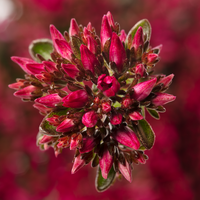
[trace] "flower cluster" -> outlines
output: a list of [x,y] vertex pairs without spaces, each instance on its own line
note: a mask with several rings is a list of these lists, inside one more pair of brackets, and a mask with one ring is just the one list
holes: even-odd
[[131,174],[133,167],[133,163],[145,163],[147,158],[144,151],[151,148],[154,143],[154,133],[150,125],[145,119],[145,112],[147,111],[154,117],[159,119],[159,112],[165,112],[163,105],[175,100],[175,96],[165,93],[172,81],[174,75],[153,75],[155,65],[159,60],[159,55],[162,45],[153,48],[149,45],[151,34],[151,27],[149,23],[146,19],[140,21],[126,34],[124,30],[120,30],[119,24],[115,22],[109,11],[102,19],[100,37],[98,37],[92,24],[90,23],[85,27],[78,25],[75,19],[71,20],[69,31],[62,34],[51,24],[50,29],[52,41],[46,39],[34,41],[30,46],[30,50],[33,60],[28,58],[18,57],[11,58],[15,62],[26,72],[25,79],[17,79],[17,82],[9,85],[10,88],[17,90],[14,95],[21,98],[25,101],[33,101],[35,108],[39,110],[41,114],[45,116],[39,128],[39,132],[37,138],[37,144],[43,149],[53,148],[56,156],[61,153],[63,148],[68,148],[75,151],[72,173],[76,172],[85,165],[91,162],[92,167],[98,166],[96,182],[96,186],[99,191],[103,191],[112,183],[116,176],[122,174],[130,183],[132,179]]

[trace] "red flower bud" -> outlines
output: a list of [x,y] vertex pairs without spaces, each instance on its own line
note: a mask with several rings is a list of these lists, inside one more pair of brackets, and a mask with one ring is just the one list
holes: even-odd
[[119,113],[115,113],[117,114],[113,114],[112,113],[111,118],[110,120],[111,124],[116,125],[121,124],[122,120],[122,115]]
[[102,19],[101,29],[100,36],[102,48],[103,50],[104,45],[108,39],[112,37],[112,31],[108,21],[108,19],[106,15],[104,15]]
[[98,120],[97,113],[96,115],[95,111],[90,111],[86,113],[85,113],[82,118],[82,122],[86,127],[90,127],[90,128],[95,126]]
[[113,138],[120,143],[126,146],[136,150],[139,149],[140,145],[140,143],[136,135],[129,127],[125,126],[126,127],[123,127],[114,132],[112,135]]
[[73,108],[80,108],[85,106],[89,99],[88,98],[87,92],[84,90],[78,90],[73,92],[72,92],[66,96],[64,97],[62,101],[64,102],[63,105],[63,106]]
[[45,72],[44,65],[41,63],[30,63],[26,64],[26,68],[30,71],[28,72],[31,72],[32,75],[39,74],[43,72]]
[[131,183],[132,182],[132,178],[131,167],[129,163],[128,164],[127,160],[125,160],[125,164],[127,164],[125,166],[119,162],[118,161],[118,166],[119,170],[126,179],[127,180]]
[[153,64],[158,60],[159,55],[158,57],[158,54],[152,53],[151,53],[149,55],[148,53],[147,60],[147,64],[150,64],[148,65]]
[[39,142],[39,144],[42,144],[50,142],[54,139],[54,137],[46,135],[44,135]]
[[120,87],[120,85],[116,78],[113,76],[106,76],[106,74],[101,74],[103,75],[99,76],[97,84],[97,88],[101,90],[105,96],[110,97],[115,96],[118,91],[119,91]]
[[107,113],[111,111],[111,107],[110,102],[104,102],[101,104],[102,110],[104,113]]
[[45,114],[45,115],[52,111],[52,108],[48,108],[45,106],[41,104],[37,103],[36,103],[32,105],[34,106],[33,107],[39,110],[41,114]]
[[165,87],[169,86],[172,81],[172,80],[174,76],[174,74],[172,74],[170,75],[165,77],[161,79],[158,83],[158,84],[162,83],[164,86]]
[[79,169],[85,165],[85,163],[84,159],[81,159],[81,154],[80,154],[76,157],[75,158],[73,164],[73,166],[71,172],[72,174],[76,173]]
[[115,27],[115,23],[112,15],[110,11],[108,11],[106,16],[107,16],[108,21],[109,25],[113,27],[114,28]]
[[130,112],[129,116],[131,120],[139,120],[143,119],[143,116],[139,113],[141,112],[135,111],[131,113]]
[[65,72],[66,72],[68,76],[72,78],[76,78],[78,76],[79,72],[79,71],[75,65],[69,64],[63,64],[62,62],[61,66]]
[[89,36],[87,36],[87,41],[88,45],[87,46],[90,51],[94,54],[96,53],[97,42],[95,41],[93,37]]
[[99,160],[99,165],[101,169],[102,177],[105,179],[107,179],[108,174],[112,166],[113,162],[113,156],[111,155],[110,154],[108,150],[109,149],[105,149],[102,156]]
[[72,18],[70,23],[69,34],[71,36],[78,35],[79,33],[79,27],[75,19],[73,18]]
[[58,72],[57,66],[56,68],[56,63],[55,63],[51,61],[44,61],[41,63],[43,63],[45,68],[47,72],[52,73],[56,72],[57,70]]
[[82,138],[84,139],[81,141],[83,141],[83,145],[81,149],[79,150],[81,154],[84,153],[90,152],[96,145],[96,141],[93,137],[89,137],[87,136]]
[[143,77],[145,72],[145,68],[143,64],[138,64],[135,68],[135,74],[139,76],[139,77]]
[[144,44],[143,39],[143,31],[142,27],[139,27],[136,32],[133,39],[132,43],[131,48],[134,47],[135,51],[137,52],[142,45],[143,47],[143,42]]
[[133,87],[134,91],[133,95],[132,97],[136,100],[140,101],[146,98],[151,92],[156,83],[157,79],[155,78],[144,82],[142,82],[138,84]]
[[49,124],[50,124],[54,126],[58,126],[60,123],[58,119],[60,117],[58,115],[54,115],[54,116],[46,119],[47,122],[48,120]]
[[53,108],[57,106],[55,105],[58,104],[62,102],[62,98],[56,93],[48,95],[47,95],[36,99],[35,102],[38,103],[45,105],[45,106]]
[[161,106],[170,102],[174,101],[176,98],[176,97],[170,94],[164,93],[156,93],[157,96],[152,100],[152,104],[156,106]]
[[119,38],[121,42],[125,42],[127,35],[124,30],[123,28],[120,33],[120,34]]
[[61,124],[57,126],[56,131],[59,132],[68,132],[72,130],[75,126],[75,125],[72,119],[66,118]]
[[113,31],[111,42],[109,56],[109,58],[111,62],[115,62],[116,66],[117,66],[118,72],[122,72],[123,68],[123,65],[126,58],[126,54],[125,49],[117,34],[114,32]]
[[97,67],[99,64],[97,60],[95,55],[84,45],[83,44],[80,46],[81,58],[83,65],[83,66],[86,70],[90,70],[94,75],[94,68],[95,64]]
[[132,101],[130,98],[131,97],[126,97],[128,98],[123,99],[122,104],[124,108],[127,108],[131,105]]

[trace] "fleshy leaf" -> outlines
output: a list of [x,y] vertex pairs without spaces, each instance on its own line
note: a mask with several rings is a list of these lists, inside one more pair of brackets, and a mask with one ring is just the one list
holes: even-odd
[[102,176],[100,167],[98,166],[97,174],[95,182],[95,184],[97,191],[102,192],[109,188],[113,182],[115,177],[116,172],[114,171],[113,166],[111,169],[108,174],[107,180],[106,178],[105,180]]
[[61,116],[66,114],[69,109],[65,109],[65,110],[54,111],[47,115],[42,121],[39,128],[39,133],[41,133],[47,135],[55,136],[56,135],[60,135],[62,134],[56,131],[56,127],[48,123],[50,122],[46,121],[46,119],[51,117],[55,115]]
[[126,47],[128,43],[128,39],[130,36],[130,34],[132,39],[133,39],[136,32],[139,27],[142,27],[143,29],[143,34],[146,35],[146,41],[150,41],[151,33],[151,26],[148,20],[147,19],[143,19],[141,20],[133,26],[131,30],[129,32],[126,38],[125,45],[126,43]]
[[160,115],[159,114],[156,110],[152,109],[147,109],[147,110],[152,117],[158,120],[160,119]]
[[152,128],[148,122],[144,119],[140,120],[139,119],[137,129],[136,133],[139,139],[143,146],[147,149],[151,149],[154,143],[155,138],[155,134]]
[[39,62],[41,61],[37,58],[37,56],[35,55],[39,54],[46,60],[51,59],[51,55],[50,55],[53,51],[53,44],[51,40],[47,39],[37,39],[39,40],[35,40],[30,44],[29,48],[29,52],[33,59]]

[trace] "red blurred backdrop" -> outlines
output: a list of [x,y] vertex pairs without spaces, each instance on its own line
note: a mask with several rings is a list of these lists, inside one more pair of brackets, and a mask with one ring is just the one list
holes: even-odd
[[[194,0],[100,0],[0,0],[0,27],[0,150],[0,200],[88,200],[92,199],[103,200],[178,200],[200,200],[200,121],[200,106],[199,102],[200,96],[199,88],[200,80],[200,22],[200,0]],[[70,173],[73,154],[67,149],[55,159],[53,148],[42,153],[36,145],[36,137],[42,116],[33,108],[31,103],[25,103],[13,96],[13,91],[6,86],[19,77],[23,78],[24,74],[20,68],[10,60],[11,55],[28,57],[28,46],[32,40],[40,38],[50,38],[49,25],[54,24],[61,32],[68,30],[70,19],[75,17],[79,24],[87,25],[90,20],[98,33],[100,32],[101,18],[107,11],[111,11],[115,19],[126,32],[140,19],[146,18],[150,21],[153,31],[151,41],[152,47],[163,43],[163,48],[160,55],[162,59],[157,66],[157,73],[176,74],[169,92],[177,96],[176,101],[166,106],[167,112],[161,115],[161,121],[154,120],[147,116],[147,120],[151,123],[157,136],[154,147],[148,152],[149,158],[146,165],[136,165],[133,174],[133,183],[129,183],[125,180],[117,181],[107,192],[97,193],[94,186],[94,182],[96,170],[87,165],[74,175]]]

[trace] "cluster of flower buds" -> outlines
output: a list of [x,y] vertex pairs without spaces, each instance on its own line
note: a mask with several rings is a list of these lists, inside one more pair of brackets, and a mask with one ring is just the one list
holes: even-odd
[[132,179],[131,173],[134,163],[145,163],[147,158],[144,151],[151,148],[154,143],[155,135],[150,125],[145,119],[145,111],[149,112],[153,117],[159,119],[159,112],[165,112],[163,105],[175,100],[175,96],[165,93],[172,81],[174,75],[153,75],[155,65],[159,60],[159,55],[162,45],[152,48],[149,43],[151,34],[151,27],[149,23],[146,19],[140,21],[126,34],[124,30],[120,30],[119,24],[115,22],[109,11],[102,19],[100,37],[96,35],[95,29],[90,22],[86,27],[78,25],[75,19],[71,20],[69,31],[62,35],[52,24],[50,27],[50,32],[52,40],[45,39],[33,41],[29,49],[33,59],[18,57],[12,57],[12,60],[16,63],[26,72],[25,79],[17,79],[17,82],[9,85],[9,87],[17,91],[13,94],[25,101],[33,101],[35,108],[39,110],[41,114],[45,116],[39,128],[39,132],[37,138],[37,144],[45,150],[52,146],[56,156],[61,153],[63,148],[68,148],[76,151],[73,162],[72,173],[76,172],[82,167],[91,162],[92,167],[98,166],[96,182],[97,191],[102,191],[106,189],[111,185],[115,178],[122,174],[130,183]]

